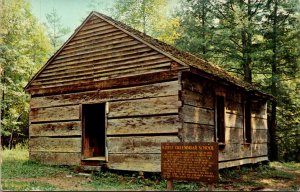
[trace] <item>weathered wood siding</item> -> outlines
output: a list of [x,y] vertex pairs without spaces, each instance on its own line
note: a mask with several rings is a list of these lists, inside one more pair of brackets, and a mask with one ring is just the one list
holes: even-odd
[[267,160],[267,131],[266,108],[266,103],[256,102],[251,105],[252,140],[250,145],[245,144],[244,139],[244,97],[243,92],[232,87],[226,87],[211,81],[204,79],[197,75],[187,72],[183,72],[181,76],[181,85],[180,98],[182,102],[182,105],[180,109],[180,118],[182,123],[182,127],[179,132],[179,137],[186,142],[196,142],[198,141],[211,142],[215,141],[215,95],[223,95],[225,99],[225,147],[219,150],[219,154],[220,168],[236,166],[246,163],[253,163],[263,160]]
[[[178,111],[180,104],[178,96],[179,83],[178,80],[164,83],[156,84],[157,89],[154,90],[155,97],[150,96],[137,98],[133,98],[129,100],[118,100],[109,102],[109,107],[107,131],[108,161],[108,167],[112,169],[156,172],[160,170],[160,148],[161,142],[179,142],[178,131],[181,125],[179,120]],[[132,97],[137,97],[136,93],[129,96]],[[151,84],[144,87],[152,86]]]
[[[178,111],[180,104],[178,96],[179,83],[176,78],[172,77],[167,81],[156,83],[147,83],[137,86],[132,86],[129,82],[127,87],[73,93],[45,96],[32,97],[30,103],[31,107],[30,118],[30,158],[36,160],[49,164],[58,164],[79,165],[81,160],[82,135],[81,120],[81,104],[107,102],[108,107],[107,122],[107,128],[106,132],[107,136],[108,165],[111,169],[143,171],[160,171],[160,151],[160,143],[169,141],[174,142],[179,141],[178,134],[181,124],[179,120]],[[72,162],[69,158],[69,154],[73,158]]]
[[39,89],[54,88],[61,86],[70,86],[87,83],[91,83],[103,80],[146,74],[154,73],[158,72],[169,71],[171,67],[171,59],[162,54],[136,39],[114,26],[98,17],[93,14],[73,37],[43,70],[32,83],[29,90]]
[[[181,126],[178,114],[179,103],[178,94],[178,71],[182,66],[173,61],[168,57],[95,15],[88,19],[49,62],[31,83],[27,90],[32,96],[30,104],[31,108],[30,115],[30,157],[45,163],[56,164],[79,164],[81,160],[82,127],[81,104],[102,103],[107,102],[109,111],[107,115],[107,128],[108,166],[113,169],[117,169],[149,171],[160,171],[160,165],[155,162],[160,160],[160,154],[159,150],[160,142],[169,141],[178,141],[178,130]],[[68,154],[72,157],[73,161],[68,160]],[[152,162],[149,157],[157,159]],[[142,157],[137,161],[136,156]],[[124,160],[128,156],[132,157]]]
[[182,127],[179,132],[181,139],[185,142],[196,142],[200,141],[207,142],[214,142],[214,133],[215,129],[214,127],[215,123],[214,116],[214,100],[212,92],[209,87],[210,87],[210,83],[206,84],[196,76],[190,74],[192,73],[183,72],[181,78],[181,84],[180,99],[182,103],[180,110],[180,118],[182,123]]

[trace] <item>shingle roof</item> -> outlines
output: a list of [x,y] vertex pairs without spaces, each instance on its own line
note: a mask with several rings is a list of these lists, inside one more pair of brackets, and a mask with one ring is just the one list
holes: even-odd
[[171,55],[180,61],[190,66],[198,69],[213,76],[221,78],[223,80],[236,85],[243,88],[248,91],[253,91],[264,95],[268,95],[259,90],[254,86],[249,83],[242,80],[230,74],[226,71],[218,66],[211,63],[209,63],[202,59],[192,54],[178,49],[174,47],[156,39],[148,35],[130,27],[123,23],[115,20],[110,17],[103,14],[97,12],[93,12],[94,14],[111,22],[123,29],[152,45],[166,53]]

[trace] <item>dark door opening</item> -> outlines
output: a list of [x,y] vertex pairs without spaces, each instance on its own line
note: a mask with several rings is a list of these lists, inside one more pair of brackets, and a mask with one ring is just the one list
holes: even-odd
[[83,133],[82,150],[83,159],[85,159],[95,157],[105,157],[105,132],[106,122],[105,103],[101,103],[99,104],[83,104],[82,107],[82,129]]

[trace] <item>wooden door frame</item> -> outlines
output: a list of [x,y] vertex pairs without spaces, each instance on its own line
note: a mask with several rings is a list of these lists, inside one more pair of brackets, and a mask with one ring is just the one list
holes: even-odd
[[104,112],[105,117],[104,118],[105,121],[104,126],[105,124],[104,131],[104,140],[105,138],[104,145],[104,153],[105,161],[108,162],[108,156],[107,139],[107,118],[109,111],[108,102],[97,102],[93,103],[84,103],[80,104],[80,112],[81,130],[81,134],[82,132],[81,139],[81,160],[85,160],[87,158],[84,158],[83,154],[84,148],[83,150],[84,146],[85,130],[85,124],[84,119],[85,121],[83,109],[84,108],[83,105],[103,104],[104,104],[105,110],[105,114]]

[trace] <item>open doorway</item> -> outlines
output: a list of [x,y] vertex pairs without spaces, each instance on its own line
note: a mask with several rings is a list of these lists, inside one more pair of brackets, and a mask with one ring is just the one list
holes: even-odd
[[82,142],[82,155],[84,160],[86,159],[101,160],[105,160],[105,141],[106,135],[105,131],[106,125],[106,120],[105,103],[101,103],[99,104],[83,104],[82,107]]

